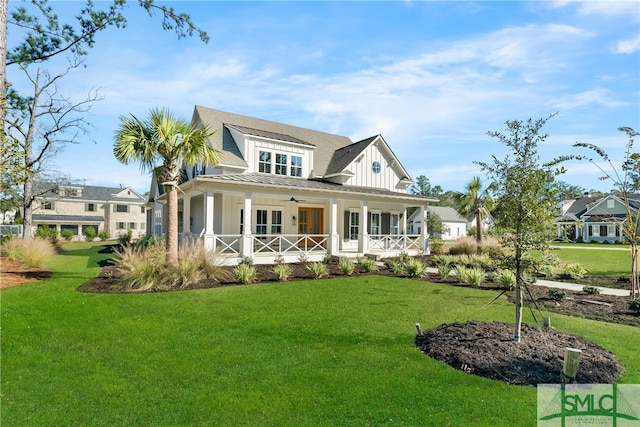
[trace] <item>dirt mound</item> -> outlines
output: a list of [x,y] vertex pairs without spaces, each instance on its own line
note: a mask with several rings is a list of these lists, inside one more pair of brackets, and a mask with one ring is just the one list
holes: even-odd
[[534,386],[543,383],[560,383],[564,356],[566,347],[581,349],[582,354],[575,382],[583,384],[604,383],[613,383],[623,371],[623,366],[612,353],[575,335],[565,334],[549,328],[539,328],[526,324],[522,325],[522,337],[519,343],[513,341],[514,325],[505,323],[471,321],[464,324],[460,323],[444,324],[436,328],[426,331],[416,337],[416,346],[425,354],[461,371],[513,384]]

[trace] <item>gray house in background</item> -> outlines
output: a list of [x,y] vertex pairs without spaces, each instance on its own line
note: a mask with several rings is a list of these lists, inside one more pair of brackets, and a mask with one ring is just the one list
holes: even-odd
[[[467,219],[459,214],[454,207],[436,206],[428,206],[426,209],[426,215],[435,214],[441,218],[443,225],[443,230],[442,234],[435,234],[434,237],[444,240],[454,240],[467,235],[467,229],[468,223]],[[415,211],[409,218],[409,234],[419,234],[421,231],[420,211]]]
[[[581,240],[585,242],[605,242],[610,243],[621,242],[624,238],[621,228],[622,222],[626,219],[627,213],[622,199],[614,194],[603,197],[595,198],[588,195],[579,199],[565,201],[559,204],[560,214],[556,219],[558,239],[576,241]],[[640,196],[632,195],[629,200],[632,212],[636,212],[640,207]]]
[[121,188],[81,185],[57,185],[36,199],[34,203],[33,224],[34,230],[38,227],[52,227],[57,229],[59,234],[66,230],[70,230],[77,240],[82,238],[83,232],[87,227],[93,227],[98,233],[104,230],[109,232],[110,237],[118,237],[127,233],[131,230],[133,239],[146,234],[146,199],[131,188]]

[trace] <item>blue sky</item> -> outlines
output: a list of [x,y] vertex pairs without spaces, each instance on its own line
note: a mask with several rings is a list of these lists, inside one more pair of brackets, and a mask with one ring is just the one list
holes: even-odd
[[[176,1],[164,3],[188,14],[212,39],[206,45],[196,37],[178,40],[171,31],[163,31],[159,17],[151,18],[134,2],[129,2],[127,28],[103,31],[86,59],[86,68],[76,70],[60,84],[60,92],[80,101],[91,90],[98,90],[103,99],[94,105],[87,119],[93,124],[90,135],[84,135],[54,157],[50,167],[89,184],[115,186],[126,185],[146,193],[150,179],[134,165],[120,165],[112,155],[113,136],[121,115],[145,117],[152,107],[167,107],[188,120],[197,105],[347,136],[356,141],[381,133],[413,179],[423,174],[445,190],[462,190],[473,176],[483,176],[474,161],[490,161],[492,155],[505,156],[505,147],[486,132],[505,129],[505,120],[538,119],[558,111],[544,129],[550,136],[538,149],[542,161],[577,151],[570,146],[578,141],[597,144],[620,163],[627,137],[616,128],[626,125],[640,131],[640,3],[636,1],[614,2],[532,1],[526,2],[402,1],[370,2],[266,2]],[[612,184],[598,180],[600,173],[587,163],[569,163],[561,180],[589,189],[610,190]],[[75,15],[83,3],[52,1],[52,5],[64,19]],[[19,89],[23,83],[16,67],[8,69],[8,78]],[[9,48],[17,32],[9,27]],[[10,10],[21,2],[9,1]]]

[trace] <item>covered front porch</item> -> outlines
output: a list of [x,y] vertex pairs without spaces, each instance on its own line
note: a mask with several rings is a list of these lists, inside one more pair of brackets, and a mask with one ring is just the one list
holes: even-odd
[[283,262],[318,261],[329,255],[343,257],[371,256],[381,258],[407,253],[411,255],[428,252],[427,226],[424,222],[420,228],[421,234],[407,235],[407,208],[414,207],[424,210],[431,199],[403,193],[368,189],[345,189],[341,186],[316,183],[310,189],[309,180],[286,180],[295,185],[266,185],[250,188],[233,181],[229,182],[221,176],[201,180],[194,180],[181,187],[183,191],[179,199],[179,227],[181,244],[192,244],[201,240],[207,250],[213,251],[221,264],[234,265],[244,258],[251,258],[255,264],[270,264],[277,260]]

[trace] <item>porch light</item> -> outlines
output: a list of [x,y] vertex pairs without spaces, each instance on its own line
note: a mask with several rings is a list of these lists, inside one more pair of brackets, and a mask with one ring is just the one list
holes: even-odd
[[292,218],[292,224],[293,226],[297,225],[297,217],[294,215]]

